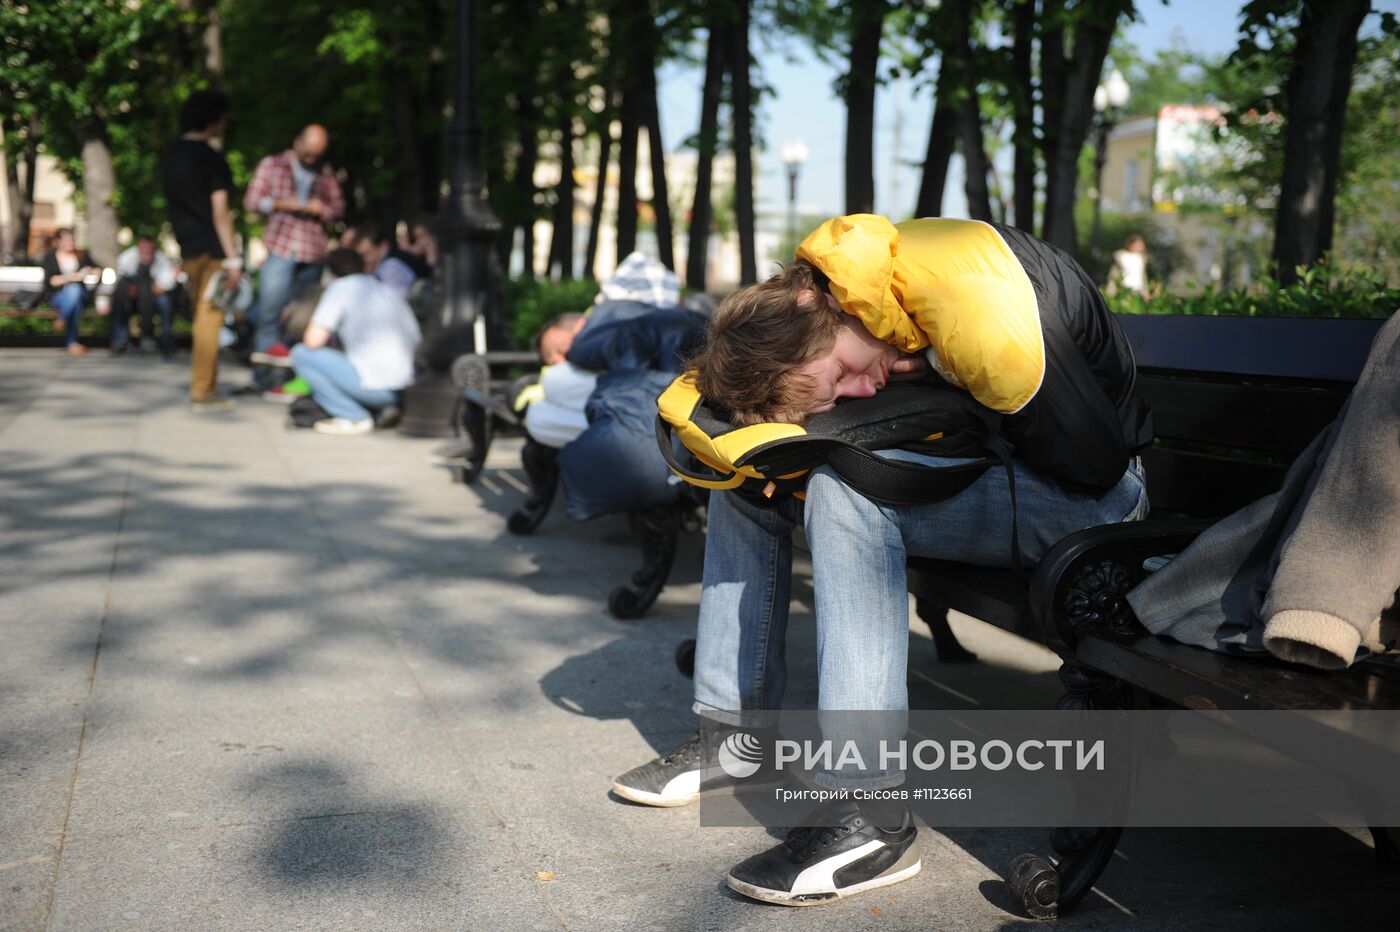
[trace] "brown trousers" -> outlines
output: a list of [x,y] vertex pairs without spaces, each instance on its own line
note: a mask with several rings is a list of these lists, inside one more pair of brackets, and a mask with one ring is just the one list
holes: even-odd
[[222,268],[222,260],[208,255],[200,255],[183,259],[193,310],[190,400],[198,401],[216,394],[220,334],[224,315],[205,295],[209,281]]

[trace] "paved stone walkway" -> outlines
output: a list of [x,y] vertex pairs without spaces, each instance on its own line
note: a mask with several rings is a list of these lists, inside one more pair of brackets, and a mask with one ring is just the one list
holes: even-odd
[[[503,524],[522,494],[517,440],[498,443],[481,483],[463,488],[427,462],[432,442],[385,434],[340,439],[282,429],[283,410],[249,399],[228,415],[193,416],[182,402],[185,366],[148,360],[68,359],[54,351],[0,351],[0,930],[405,929],[994,929],[1018,924],[997,876],[1015,853],[1045,848],[1042,831],[923,831],[924,874],[892,889],[813,911],[759,906],[729,894],[720,878],[732,863],[773,841],[760,829],[700,829],[696,809],[654,811],[609,798],[608,780],[688,733],[688,683],[675,672],[671,652],[694,629],[700,543],[687,540],[674,583],[644,621],[619,623],[602,609],[607,592],[634,569],[635,558],[621,518],[576,526],[556,512],[532,539],[510,537]],[[1375,874],[1367,847],[1342,831],[1237,832],[1130,832],[1097,893],[1062,927],[1160,929],[1394,928],[1400,879]],[[1052,655],[968,619],[957,628],[984,663],[941,667],[916,621],[911,679],[916,702],[934,706],[1045,707],[1058,695]],[[790,650],[794,699],[812,698],[810,589],[799,585]]]

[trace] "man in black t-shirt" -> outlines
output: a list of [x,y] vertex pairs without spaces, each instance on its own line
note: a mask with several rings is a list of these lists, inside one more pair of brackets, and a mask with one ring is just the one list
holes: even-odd
[[210,281],[221,269],[226,272],[225,287],[235,287],[241,277],[243,264],[236,244],[230,207],[233,187],[231,172],[223,155],[212,147],[208,140],[224,136],[230,100],[220,91],[206,90],[193,92],[181,109],[181,136],[169,144],[162,159],[162,174],[171,224],[180,247],[194,310],[190,395],[194,411],[223,410],[232,404],[217,393],[217,365],[223,312],[206,294]]

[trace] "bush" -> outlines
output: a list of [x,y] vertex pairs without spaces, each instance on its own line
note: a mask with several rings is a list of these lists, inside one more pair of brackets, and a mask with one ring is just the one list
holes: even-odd
[[[0,335],[58,335],[62,332],[54,329],[55,312],[47,308],[23,312],[15,311],[0,304]],[[91,307],[84,312],[80,325],[80,335],[91,337],[105,337],[111,333],[111,316],[99,315]],[[177,316],[174,321],[174,332],[176,336],[190,336],[193,331],[189,319]]]
[[1244,290],[1206,289],[1203,293],[1189,296],[1160,294],[1147,299],[1133,292],[1122,292],[1107,299],[1111,309],[1117,313],[1173,315],[1385,319],[1400,309],[1400,289],[1389,288],[1383,272],[1358,268],[1344,269],[1322,261],[1308,270],[1300,270],[1300,279],[1285,287],[1272,278],[1261,278]]
[[503,316],[515,345],[522,348],[527,347],[546,322],[562,313],[587,311],[592,305],[598,293],[598,284],[591,279],[566,279],[555,282],[524,279],[513,279],[504,283],[502,292],[503,304]]

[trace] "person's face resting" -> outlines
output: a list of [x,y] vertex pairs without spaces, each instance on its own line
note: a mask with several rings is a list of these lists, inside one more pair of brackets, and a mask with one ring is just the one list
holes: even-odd
[[[895,347],[871,335],[857,318],[842,312],[843,320],[833,345],[828,352],[809,361],[795,370],[795,378],[810,384],[811,402],[807,412],[814,414],[831,410],[839,398],[859,398],[872,396],[886,385],[892,374],[909,369],[913,359],[903,357]],[[833,297],[823,294],[818,297],[835,305]]]
[[542,363],[547,366],[555,365],[564,362],[574,338],[586,323],[586,319],[580,318],[575,321],[554,326],[545,331],[540,337],[539,350]]

